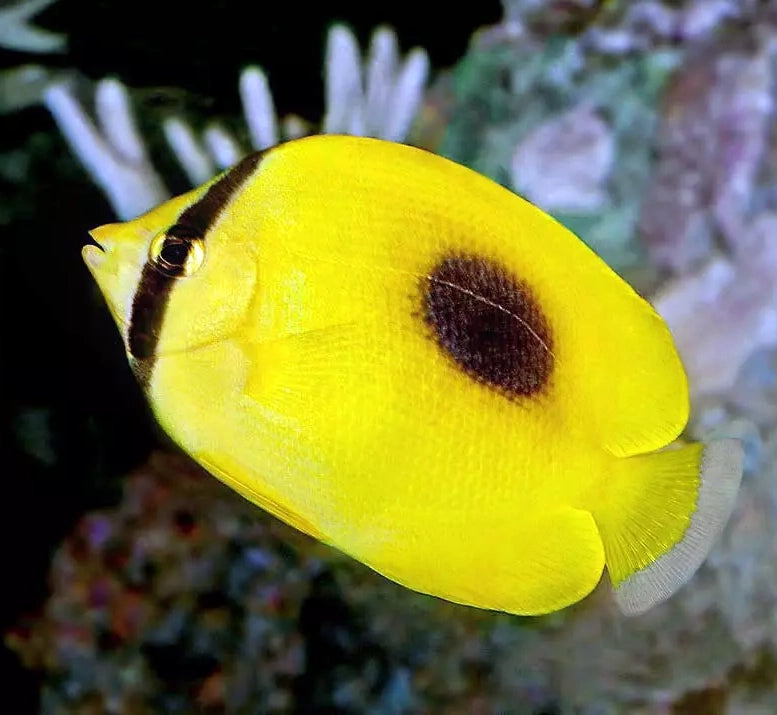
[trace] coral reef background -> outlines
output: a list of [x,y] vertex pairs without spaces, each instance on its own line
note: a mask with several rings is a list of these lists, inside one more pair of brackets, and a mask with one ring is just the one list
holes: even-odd
[[[12,712],[79,713],[213,712],[478,713],[777,713],[777,321],[777,135],[775,131],[777,0],[503,0],[452,13],[443,5],[371,7],[335,3],[263,8],[264,22],[246,22],[239,3],[215,2],[207,14],[169,12],[166,2],[113,3],[30,0],[0,4],[0,222],[2,398],[0,556],[6,589],[0,666],[8,683],[3,702],[20,701]],[[178,455],[153,424],[129,372],[117,336],[79,257],[88,228],[145,209],[155,198],[180,191],[268,137],[341,130],[394,136],[463,162],[530,198],[569,226],[655,305],[671,327],[690,375],[693,408],[688,437],[738,436],[747,448],[746,474],[737,508],[725,535],[695,579],[672,600],[642,618],[625,621],[614,610],[605,584],[583,603],[547,618],[524,619],[474,611],[406,591],[258,511]]]

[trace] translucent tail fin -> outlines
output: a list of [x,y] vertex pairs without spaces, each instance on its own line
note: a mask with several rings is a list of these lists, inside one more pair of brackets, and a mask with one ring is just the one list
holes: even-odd
[[607,566],[615,591],[616,603],[625,614],[634,615],[641,613],[667,598],[688,581],[704,560],[727,521],[734,505],[741,478],[743,459],[742,448],[738,441],[727,439],[706,444],[690,444],[679,448],[622,459],[618,464],[620,468],[607,487],[605,503],[594,513],[604,545]]

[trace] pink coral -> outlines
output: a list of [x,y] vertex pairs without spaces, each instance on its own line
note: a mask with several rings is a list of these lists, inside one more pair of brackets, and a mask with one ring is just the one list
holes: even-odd
[[658,134],[658,160],[652,184],[643,207],[640,230],[651,257],[660,266],[676,272],[686,271],[708,257],[718,231],[731,245],[736,243],[744,228],[755,177],[765,150],[769,115],[772,109],[770,51],[766,42],[754,55],[737,51],[720,53],[714,48],[707,48],[677,73],[666,95],[663,121]]
[[513,155],[511,164],[513,185],[516,190],[547,211],[592,211],[601,207],[608,200],[604,187],[615,158],[615,139],[611,129],[590,104],[584,103],[542,124],[520,142]]
[[724,392],[732,387],[742,366],[750,355],[764,347],[777,347],[777,213],[763,213],[741,231],[732,257],[717,255],[696,271],[668,282],[654,298],[654,305],[669,325],[689,374],[690,384],[695,395]]

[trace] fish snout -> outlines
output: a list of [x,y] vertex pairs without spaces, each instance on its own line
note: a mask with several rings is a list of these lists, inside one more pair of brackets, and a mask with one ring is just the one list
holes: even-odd
[[106,252],[104,246],[95,240],[91,232],[89,233],[95,243],[89,243],[83,246],[81,253],[84,261],[91,270],[96,270],[100,268],[104,261]]

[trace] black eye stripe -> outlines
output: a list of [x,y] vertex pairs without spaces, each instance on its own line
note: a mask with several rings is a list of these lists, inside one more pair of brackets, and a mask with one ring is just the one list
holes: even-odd
[[[186,260],[179,264],[168,262],[166,271],[150,259],[144,266],[133,301],[127,336],[127,343],[134,372],[143,387],[147,387],[153,370],[157,346],[169,296],[177,276],[182,275]],[[204,240],[222,211],[258,166],[265,152],[260,152],[246,157],[208,188],[202,198],[183,211],[178,220],[167,232],[167,237],[176,239],[188,245],[187,251],[191,249],[191,241]],[[177,261],[179,255],[170,256]]]
[[168,237],[179,239],[183,241],[192,240],[202,238],[202,232],[195,227],[190,225],[181,223],[179,222],[170,227],[166,233]]

